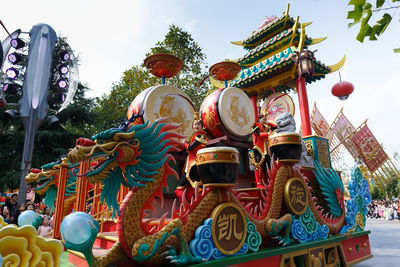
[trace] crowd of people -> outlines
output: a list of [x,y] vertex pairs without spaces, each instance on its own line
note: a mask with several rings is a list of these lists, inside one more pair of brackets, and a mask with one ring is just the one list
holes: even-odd
[[1,206],[1,211],[0,215],[3,217],[5,222],[9,224],[18,224],[18,218],[23,211],[29,210],[33,211],[39,214],[42,218],[42,223],[38,229],[38,234],[43,237],[47,238],[51,238],[52,226],[52,221],[53,217],[50,208],[47,206],[42,206],[38,203],[34,203],[33,201],[28,201],[24,203],[17,204],[18,200],[18,194],[15,193],[10,196],[12,197],[7,197],[4,205]]
[[395,220],[399,221],[400,219],[400,199],[387,199],[385,200],[372,200],[370,204],[368,206],[368,212],[367,217],[370,218],[380,219],[391,220]]

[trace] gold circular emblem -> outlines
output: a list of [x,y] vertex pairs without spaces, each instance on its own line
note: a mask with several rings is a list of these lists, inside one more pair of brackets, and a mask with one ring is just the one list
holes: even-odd
[[245,217],[243,213],[237,205],[232,203],[224,203],[216,207],[212,213],[212,237],[215,245],[220,252],[226,255],[232,255],[239,251],[243,245],[247,236],[247,225]]
[[296,215],[300,215],[304,213],[307,207],[308,203],[308,197],[307,188],[305,183],[302,178],[296,177],[292,178],[287,181],[285,186],[284,197],[285,203],[290,210]]

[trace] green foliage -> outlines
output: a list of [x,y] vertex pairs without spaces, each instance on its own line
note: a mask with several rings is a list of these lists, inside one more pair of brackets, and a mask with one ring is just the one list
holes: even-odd
[[[69,148],[73,147],[77,138],[81,136],[91,136],[94,130],[91,126],[97,118],[93,111],[94,103],[94,99],[85,99],[83,96],[87,88],[80,84],[74,97],[73,103],[57,115],[60,121],[52,124],[46,122],[37,130],[35,138],[35,144],[33,154],[32,167],[38,168],[45,164],[56,160],[62,155],[67,153]],[[0,109],[0,148],[0,192],[10,189],[14,189],[18,188],[20,176],[20,170],[25,132],[24,128],[20,119],[13,120],[6,116],[5,111],[10,107],[4,107]]]
[[[206,57],[202,50],[189,33],[174,25],[171,25],[163,41],[157,42],[148,55],[159,53],[166,53],[174,55],[180,58],[184,61],[185,65],[178,75],[172,78],[167,80],[167,83],[175,86],[183,90],[191,99],[195,104],[196,100],[196,93],[198,99],[196,107],[198,109],[208,90],[208,83],[204,83],[197,92],[196,89],[200,81],[206,76],[205,65],[205,61]],[[161,80],[148,72],[143,66],[134,66],[124,72],[121,80],[113,85],[110,94],[104,94],[97,100],[98,105],[95,109],[99,117],[96,126],[99,132],[106,129],[118,126],[121,120],[126,119],[126,114],[130,104],[137,95],[142,91],[152,86],[161,84]]]
[[173,78],[169,79],[168,83],[173,85],[183,90],[195,104],[197,110],[199,109],[199,105],[205,97],[208,91],[208,81],[199,87],[198,86],[202,79],[208,75],[208,72],[206,64],[206,56],[200,47],[197,42],[195,42],[190,34],[177,26],[173,24],[169,26],[169,31],[162,42],[157,42],[155,47],[151,48],[151,52],[145,55],[147,56],[158,53],[167,53],[178,57],[183,60],[184,64],[185,64],[182,70]]
[[118,126],[120,121],[124,118],[126,118],[127,111],[130,104],[133,100],[142,90],[160,83],[159,79],[153,76],[146,70],[138,66],[134,66],[130,69],[123,72],[123,76],[119,82],[113,85],[112,89],[109,95],[103,94],[97,101],[98,105],[95,109],[99,117],[96,127],[98,132],[110,128]]
[[[375,7],[370,3],[365,0],[351,0],[347,5],[353,5],[354,9],[348,12],[347,19],[354,21],[349,24],[349,28],[357,24],[360,24],[360,30],[356,38],[358,41],[363,42],[366,37],[369,37],[369,40],[377,40],[377,36],[380,36],[388,27],[392,20],[392,16],[388,13],[384,13],[382,17],[371,24],[370,24],[373,13],[379,13],[380,11],[394,9],[399,8],[400,6],[391,6],[387,8],[382,8],[385,3],[390,1],[388,0],[376,0]],[[400,49],[394,49],[394,52],[399,53]],[[389,2],[400,2],[400,0],[392,0]]]

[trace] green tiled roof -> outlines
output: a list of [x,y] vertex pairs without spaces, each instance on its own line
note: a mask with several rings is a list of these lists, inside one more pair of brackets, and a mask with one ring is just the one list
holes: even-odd
[[[282,70],[288,70],[295,61],[296,50],[293,46],[286,49],[263,61],[249,68],[242,69],[239,73],[236,79],[235,79],[229,84],[232,86],[243,88],[249,87],[266,80],[267,79],[278,74]],[[330,71],[329,67],[325,65],[319,61],[314,60],[315,71],[318,75],[306,78],[307,83],[310,83],[325,77],[325,75]]]
[[[238,63],[243,64],[250,64],[256,61],[275,50],[279,50],[280,47],[285,45],[289,43],[292,39],[293,28],[285,30],[271,38],[267,41],[250,50],[250,51],[240,58],[238,59]],[[312,40],[306,36],[305,44],[306,46],[310,44]],[[295,36],[295,40],[299,40],[299,35]],[[277,43],[282,40],[284,42]]]
[[259,40],[264,38],[271,34],[272,34],[276,31],[281,31],[285,29],[291,28],[294,24],[295,22],[293,18],[287,16],[287,20],[285,24],[285,15],[282,16],[278,18],[277,18],[276,18],[263,27],[258,29],[254,31],[253,32],[249,37],[242,41],[242,43],[245,47],[246,49],[246,46],[251,46],[258,42]]

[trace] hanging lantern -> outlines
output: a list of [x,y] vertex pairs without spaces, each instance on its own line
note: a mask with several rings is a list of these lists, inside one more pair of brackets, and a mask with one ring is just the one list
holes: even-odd
[[346,100],[349,96],[354,90],[354,87],[352,83],[346,81],[342,81],[337,83],[333,86],[331,91],[333,95],[337,97],[341,100]]
[[314,60],[315,60],[314,56],[314,52],[307,50],[303,50],[300,52],[296,52],[297,56],[296,57],[297,70],[299,77],[304,77],[311,76],[315,73]]

